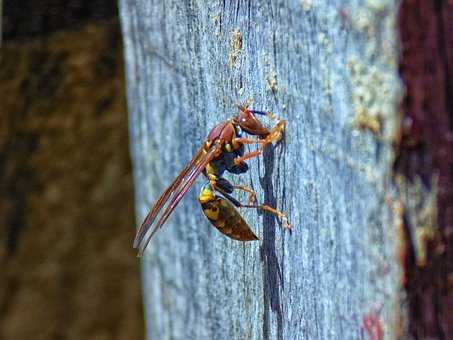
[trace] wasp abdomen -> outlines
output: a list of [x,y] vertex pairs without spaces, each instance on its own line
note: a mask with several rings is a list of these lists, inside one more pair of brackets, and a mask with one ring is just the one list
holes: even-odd
[[199,199],[203,212],[215,228],[216,227],[223,234],[233,239],[243,241],[249,241],[258,240],[258,237],[253,232],[234,206],[228,201],[222,197],[216,195],[212,200],[203,203],[203,199]]

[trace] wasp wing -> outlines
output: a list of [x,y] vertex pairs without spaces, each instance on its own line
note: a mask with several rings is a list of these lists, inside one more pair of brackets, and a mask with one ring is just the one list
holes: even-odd
[[[150,212],[145,219],[138,231],[134,243],[134,247],[139,249],[139,256],[141,256],[153,236],[161,227],[166,221],[172,212],[198,176],[202,173],[208,163],[214,159],[220,148],[220,145],[214,145],[205,153],[201,147],[196,154],[186,167],[181,172],[178,176],[160,197],[155,204]],[[166,207],[150,234],[145,238],[148,232],[153,225],[160,212],[165,207]]]
[[158,213],[168,200],[177,187],[180,185],[184,178],[194,167],[203,154],[203,147],[201,147],[196,153],[192,159],[183,169],[175,179],[165,191],[161,195],[155,203],[138,230],[135,237],[133,245],[135,249],[141,243],[143,239],[156,217]]

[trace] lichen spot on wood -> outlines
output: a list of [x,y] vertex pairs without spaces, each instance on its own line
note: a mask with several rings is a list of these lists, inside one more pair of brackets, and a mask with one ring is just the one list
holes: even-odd
[[241,52],[242,48],[242,35],[238,27],[231,32],[230,41],[229,63],[230,68],[231,68],[235,67],[237,59],[239,56]]
[[383,131],[385,120],[385,115],[389,116],[393,109],[392,104],[388,104],[387,98],[393,87],[392,79],[388,77],[376,67],[371,67],[367,66],[354,57],[349,59],[347,65],[350,77],[352,88],[352,104],[355,112],[355,116],[353,120],[353,126],[358,129],[363,130],[367,130],[371,132],[376,136],[381,137]]
[[269,91],[273,93],[277,92],[278,88],[277,75],[275,70],[271,70],[266,77],[266,87],[267,91]]
[[299,0],[300,4],[305,12],[307,12],[311,11],[313,5],[312,0]]
[[381,119],[382,119],[380,115],[372,115],[363,107],[356,107],[356,114],[354,118],[353,125],[356,128],[362,130],[367,130],[371,132],[376,136],[380,136],[381,128]]

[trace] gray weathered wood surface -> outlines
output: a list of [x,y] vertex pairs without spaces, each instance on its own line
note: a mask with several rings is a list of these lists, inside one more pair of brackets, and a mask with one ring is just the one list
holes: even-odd
[[292,233],[284,231],[279,222],[269,215],[249,211],[243,213],[261,241],[252,243],[241,243],[224,237],[205,220],[196,200],[201,181],[192,189],[165,226],[152,241],[143,260],[143,281],[148,339],[355,339],[368,338],[362,322],[366,315],[375,315],[388,338],[393,338],[400,326],[399,286],[401,273],[396,260],[398,242],[395,218],[390,207],[390,176],[393,157],[391,139],[397,128],[397,110],[400,88],[397,76],[394,22],[397,6],[393,1],[380,0],[358,1],[187,1],[120,0],[120,10],[125,44],[131,147],[135,176],[138,222],[143,219],[150,205],[191,157],[213,125],[235,113],[236,104],[251,96],[254,109],[271,110],[289,122],[285,140],[266,153],[264,159],[250,161],[251,171],[243,176],[230,177],[234,182],[250,185],[257,191],[259,199],[288,212],[293,228]]

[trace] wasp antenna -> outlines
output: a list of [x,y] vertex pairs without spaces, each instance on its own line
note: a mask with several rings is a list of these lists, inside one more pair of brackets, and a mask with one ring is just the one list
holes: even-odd
[[268,112],[253,110],[248,110],[254,114],[264,115],[268,115]]

